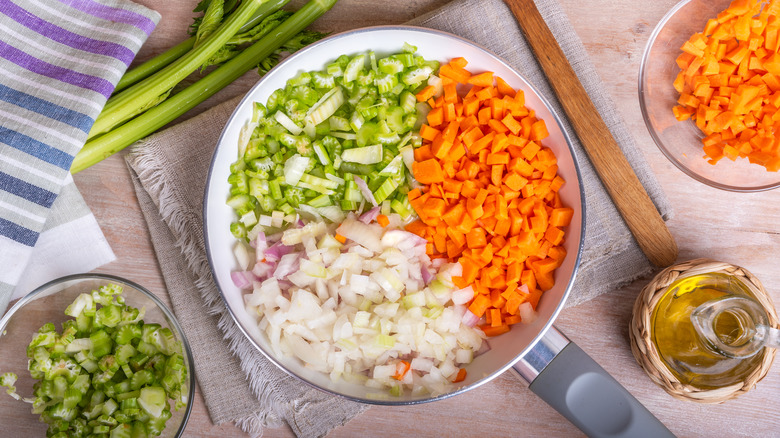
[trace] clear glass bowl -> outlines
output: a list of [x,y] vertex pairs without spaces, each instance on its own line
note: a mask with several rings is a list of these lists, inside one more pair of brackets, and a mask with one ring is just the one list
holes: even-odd
[[[188,372],[187,390],[189,395],[189,402],[186,407],[177,411],[171,406],[172,416],[167,423],[161,437],[176,437],[182,435],[192,408],[192,400],[195,390],[195,379],[190,348],[185,336],[171,311],[153,294],[139,285],[116,276],[97,274],[79,274],[60,278],[44,284],[16,302],[0,319],[0,374],[13,371],[19,378],[16,383],[17,392],[24,397],[32,396],[34,380],[27,370],[26,348],[35,332],[47,322],[53,322],[59,332],[61,322],[71,318],[64,314],[66,307],[81,293],[87,293],[104,285],[112,283],[121,285],[126,303],[137,308],[145,307],[145,322],[159,324],[170,329],[183,347],[185,364]],[[47,425],[39,421],[39,415],[31,414],[31,405],[14,399],[0,390],[0,423],[2,427],[1,436],[45,436]]]
[[651,36],[644,53],[639,72],[639,101],[646,125],[657,146],[672,163],[689,176],[705,184],[720,189],[741,192],[751,192],[771,189],[780,186],[780,172],[769,172],[763,166],[749,163],[747,159],[738,158],[735,162],[723,157],[715,166],[705,160],[701,140],[704,136],[693,121],[678,122],[671,111],[679,96],[672,84],[679,71],[676,61],[683,43],[695,33],[703,30],[708,19],[713,18],[730,4],[732,0],[684,0],[671,9],[658,24]]

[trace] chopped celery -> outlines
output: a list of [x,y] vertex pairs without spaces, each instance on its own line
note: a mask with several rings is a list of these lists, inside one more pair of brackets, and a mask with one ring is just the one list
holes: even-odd
[[125,304],[121,287],[117,285],[110,285],[78,296],[65,312],[75,319],[64,321],[62,333],[58,334],[53,324],[47,323],[34,335],[27,351],[31,376],[41,381],[35,385],[34,398],[23,399],[15,392],[16,375],[10,373],[0,374],[0,382],[14,398],[31,403],[33,413],[41,415],[41,419],[50,426],[46,435],[56,437],[101,436],[109,434],[113,437],[159,436],[171,416],[169,400],[179,409],[186,406],[189,398],[187,382],[188,374],[182,355],[181,344],[169,329],[158,324],[145,324],[142,320],[145,312]]
[[382,158],[382,145],[378,144],[357,148],[349,149],[342,152],[341,158],[346,162],[353,162],[363,164],[375,164],[380,162]]
[[[432,78],[437,63],[417,56],[413,45],[405,44],[399,53],[380,56],[373,52],[359,53],[352,56],[341,55],[318,71],[301,72],[289,79],[284,87],[272,92],[267,101],[255,105],[250,125],[253,129],[241,138],[240,158],[230,169],[231,194],[227,202],[236,212],[237,217],[231,226],[231,233],[238,239],[250,240],[263,230],[278,232],[279,226],[271,226],[262,219],[277,211],[289,216],[298,209],[307,214],[314,211],[329,221],[344,217],[344,211],[362,212],[374,205],[366,196],[380,203],[386,200],[385,210],[400,212],[406,220],[414,211],[395,195],[408,193],[411,176],[408,162],[414,145],[421,141],[414,131],[425,117],[414,93]],[[355,175],[368,185],[368,191],[356,184]]]
[[337,111],[340,106],[344,103],[344,99],[341,87],[336,86],[324,95],[322,97],[319,101],[312,106],[307,115],[307,119],[315,125],[319,124],[326,120]]
[[343,80],[346,84],[357,79],[358,75],[363,69],[365,65],[365,55],[361,54],[352,58],[347,65],[344,71]]

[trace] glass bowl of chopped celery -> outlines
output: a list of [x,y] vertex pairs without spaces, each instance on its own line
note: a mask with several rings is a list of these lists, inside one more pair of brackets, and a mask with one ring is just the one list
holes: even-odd
[[[748,47],[742,63],[738,61],[740,39],[733,30],[740,19],[740,14],[724,13],[731,5],[731,0],[684,0],[677,4],[662,18],[649,39],[640,66],[638,90],[640,105],[647,128],[662,153],[678,168],[697,181],[719,189],[741,192],[754,192],[780,187],[780,151],[774,121],[768,121],[777,109],[770,103],[780,84],[762,63],[779,48]],[[762,33],[749,35],[755,42],[767,40],[766,30],[773,26],[758,27],[753,30]],[[756,106],[751,106],[751,93],[757,90],[764,99],[755,100]],[[741,14],[744,22],[753,17],[754,9]],[[746,2],[760,8],[765,1]],[[755,18],[760,21],[769,18],[764,14]],[[747,105],[738,104],[741,97],[746,100]]]
[[119,277],[101,274],[79,274],[59,278],[41,286],[16,302],[0,319],[0,385],[5,389],[0,402],[0,423],[8,436],[39,436],[72,437],[99,434],[106,436],[181,436],[191,411],[195,382],[189,345],[173,313],[153,294],[139,285]]

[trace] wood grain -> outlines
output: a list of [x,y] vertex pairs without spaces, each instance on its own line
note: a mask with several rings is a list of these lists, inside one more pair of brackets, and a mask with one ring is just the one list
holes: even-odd
[[533,0],[504,0],[513,13],[547,77],[583,146],[609,194],[644,253],[653,264],[660,267],[668,266],[675,262],[678,252],[675,240],[607,127],[537,8]]
[[[658,150],[646,130],[638,105],[637,74],[643,49],[656,23],[678,0],[637,1],[633,0],[559,0],[606,86],[608,92],[672,204],[675,216],[667,223],[679,246],[681,260],[709,257],[745,267],[761,279],[777,305],[780,301],[780,269],[776,268],[780,253],[780,191],[746,194],[719,191],[694,181],[675,168]],[[657,387],[634,361],[629,345],[628,326],[635,297],[650,279],[641,279],[630,285],[576,307],[563,309],[555,324],[593,358],[679,437],[780,437],[780,366],[776,362],[766,378],[748,393],[721,405],[703,405],[676,400]],[[581,437],[581,433],[516,380],[510,372],[470,392],[438,402],[415,406],[375,407],[330,434],[334,437]],[[164,299],[168,297],[122,155],[118,155],[76,175],[75,180],[118,258],[98,271],[124,276],[145,286]],[[450,0],[342,0],[315,24],[316,29],[335,32],[368,25],[397,24],[433,10]],[[161,13],[162,19],[139,55],[139,60],[147,59],[184,39],[197,0],[135,0]],[[0,436],[42,436],[43,427],[32,417],[14,411],[15,401],[0,392]],[[231,424],[212,425],[201,395],[197,394],[185,436],[216,438],[248,436]],[[182,120],[234,96],[242,94],[258,79],[252,71],[231,86],[184,116]],[[267,429],[263,436],[270,438],[294,436],[289,428]],[[292,0],[292,5],[300,5],[303,0]]]

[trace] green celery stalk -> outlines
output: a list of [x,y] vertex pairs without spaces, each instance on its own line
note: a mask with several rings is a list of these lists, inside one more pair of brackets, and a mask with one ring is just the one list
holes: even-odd
[[291,17],[260,40],[197,82],[124,124],[99,137],[87,142],[74,160],[70,171],[74,174],[123,149],[133,143],[153,133],[211,96],[256,66],[262,60],[273,53],[280,46],[297,34],[330,9],[339,0],[310,0]]
[[[191,37],[166,51],[131,69],[125,73],[117,84],[114,90],[115,94],[150,76],[173,62],[188,52],[194,47],[196,38]],[[258,24],[269,15],[279,9],[291,0],[269,0],[261,5],[254,14],[235,34],[239,34],[248,31]]]
[[192,37],[169,49],[165,52],[129,70],[125,73],[117,84],[114,90],[115,95],[119,92],[140,81],[150,76],[173,62],[188,52],[193,48],[195,41],[195,37]]
[[169,65],[148,78],[110,98],[95,122],[88,136],[88,140],[109,131],[116,126],[137,114],[141,110],[167,92],[211,58],[252,16],[259,7],[268,0],[243,0],[235,12],[229,16],[218,29],[202,41],[201,45],[187,53]]

